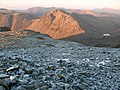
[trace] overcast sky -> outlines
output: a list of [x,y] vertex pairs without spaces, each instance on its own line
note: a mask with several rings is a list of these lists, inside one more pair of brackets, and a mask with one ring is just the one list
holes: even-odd
[[40,6],[43,7],[59,7],[70,8],[85,9],[101,8],[106,8],[104,7],[111,8],[120,9],[120,0],[0,0],[0,8],[16,9],[26,9],[30,7]]

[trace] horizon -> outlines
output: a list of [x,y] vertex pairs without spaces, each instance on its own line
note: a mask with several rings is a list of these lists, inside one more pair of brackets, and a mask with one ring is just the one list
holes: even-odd
[[19,0],[15,1],[17,0],[9,0],[9,2],[6,0],[0,0],[0,8],[12,9],[16,10],[15,9],[21,10],[26,9],[33,7],[55,7],[71,9],[89,9],[104,8],[109,8],[116,9],[120,9],[119,3],[120,5],[120,0],[96,0],[98,1],[94,0],[91,2],[88,0],[80,0],[72,1],[74,0],[69,0],[69,3],[68,1],[60,0],[55,0],[57,1],[51,0],[28,0],[30,1],[23,0],[17,1]]
[[40,8],[38,7],[45,8],[56,8],[61,9],[59,8],[68,9],[81,10],[90,10],[103,9],[111,9],[120,10],[120,9],[112,8],[105,7],[101,8],[97,8],[89,9],[85,8],[87,9],[81,8],[71,8],[59,7],[52,7],[40,6],[32,6],[34,7],[22,8],[10,8],[0,7],[0,9],[15,10],[26,10],[32,8],[38,8],[36,7]]

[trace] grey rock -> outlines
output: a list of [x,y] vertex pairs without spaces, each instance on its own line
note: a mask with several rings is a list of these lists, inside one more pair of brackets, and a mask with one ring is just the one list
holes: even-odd
[[65,83],[65,90],[70,90],[70,87],[71,85],[67,83]]
[[28,65],[26,62],[20,61],[20,68],[24,70]]
[[72,88],[74,90],[83,90],[82,86],[80,85],[73,85]]
[[34,89],[36,90],[40,90],[40,88],[36,88],[38,89]]
[[34,68],[30,66],[29,66],[25,68],[25,72],[28,74],[31,74],[34,70]]
[[46,80],[46,76],[43,76],[42,80],[45,81]]
[[5,54],[0,52],[0,57],[5,56],[3,55]]
[[39,74],[44,74],[45,70],[43,67],[39,67],[38,70]]
[[19,69],[18,73],[20,74],[24,74],[26,72],[21,69]]
[[11,83],[16,83],[18,80],[18,75],[13,75],[15,76],[10,76]]
[[18,69],[19,67],[19,65],[15,65],[11,67],[6,70],[7,72],[10,71],[15,70],[13,69]]
[[24,74],[23,78],[26,79],[30,77],[29,74]]
[[54,65],[48,65],[47,70],[55,70],[56,69]]
[[25,79],[21,79],[23,80],[19,79],[18,82],[19,84],[23,85],[28,84],[28,81]]
[[44,85],[39,88],[42,90],[48,90],[49,88],[49,86],[48,85]]
[[3,80],[0,79],[0,86],[4,87],[6,90],[9,90],[9,87],[5,84]]
[[59,78],[57,79],[63,82],[67,81],[66,80],[65,76],[63,74],[59,74],[57,77]]
[[0,74],[0,79],[9,78],[11,76],[4,74]]
[[0,86],[0,90],[6,90],[4,87]]
[[31,80],[28,84],[30,84],[30,85],[35,83],[35,80]]
[[52,90],[55,90],[56,86],[55,83],[51,82],[52,88]]
[[6,78],[4,79],[3,80],[3,81],[7,86],[10,85],[11,81],[10,78]]
[[39,63],[35,63],[35,66],[40,67],[40,64]]
[[22,86],[16,86],[18,87],[14,86],[9,90],[28,90]]

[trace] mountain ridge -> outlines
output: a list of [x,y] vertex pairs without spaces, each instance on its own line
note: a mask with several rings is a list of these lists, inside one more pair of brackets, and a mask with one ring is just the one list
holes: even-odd
[[103,9],[97,8],[99,9],[94,9],[92,10],[99,13],[103,12],[104,13],[105,12],[111,14],[120,15],[120,9],[107,8],[101,8]]

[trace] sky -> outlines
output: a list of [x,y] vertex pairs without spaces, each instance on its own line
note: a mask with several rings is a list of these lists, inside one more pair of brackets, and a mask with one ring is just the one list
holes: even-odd
[[27,9],[27,8],[39,6],[44,7],[61,7],[75,9],[87,9],[102,8],[109,8],[120,9],[120,0],[0,0],[0,8],[15,9]]

